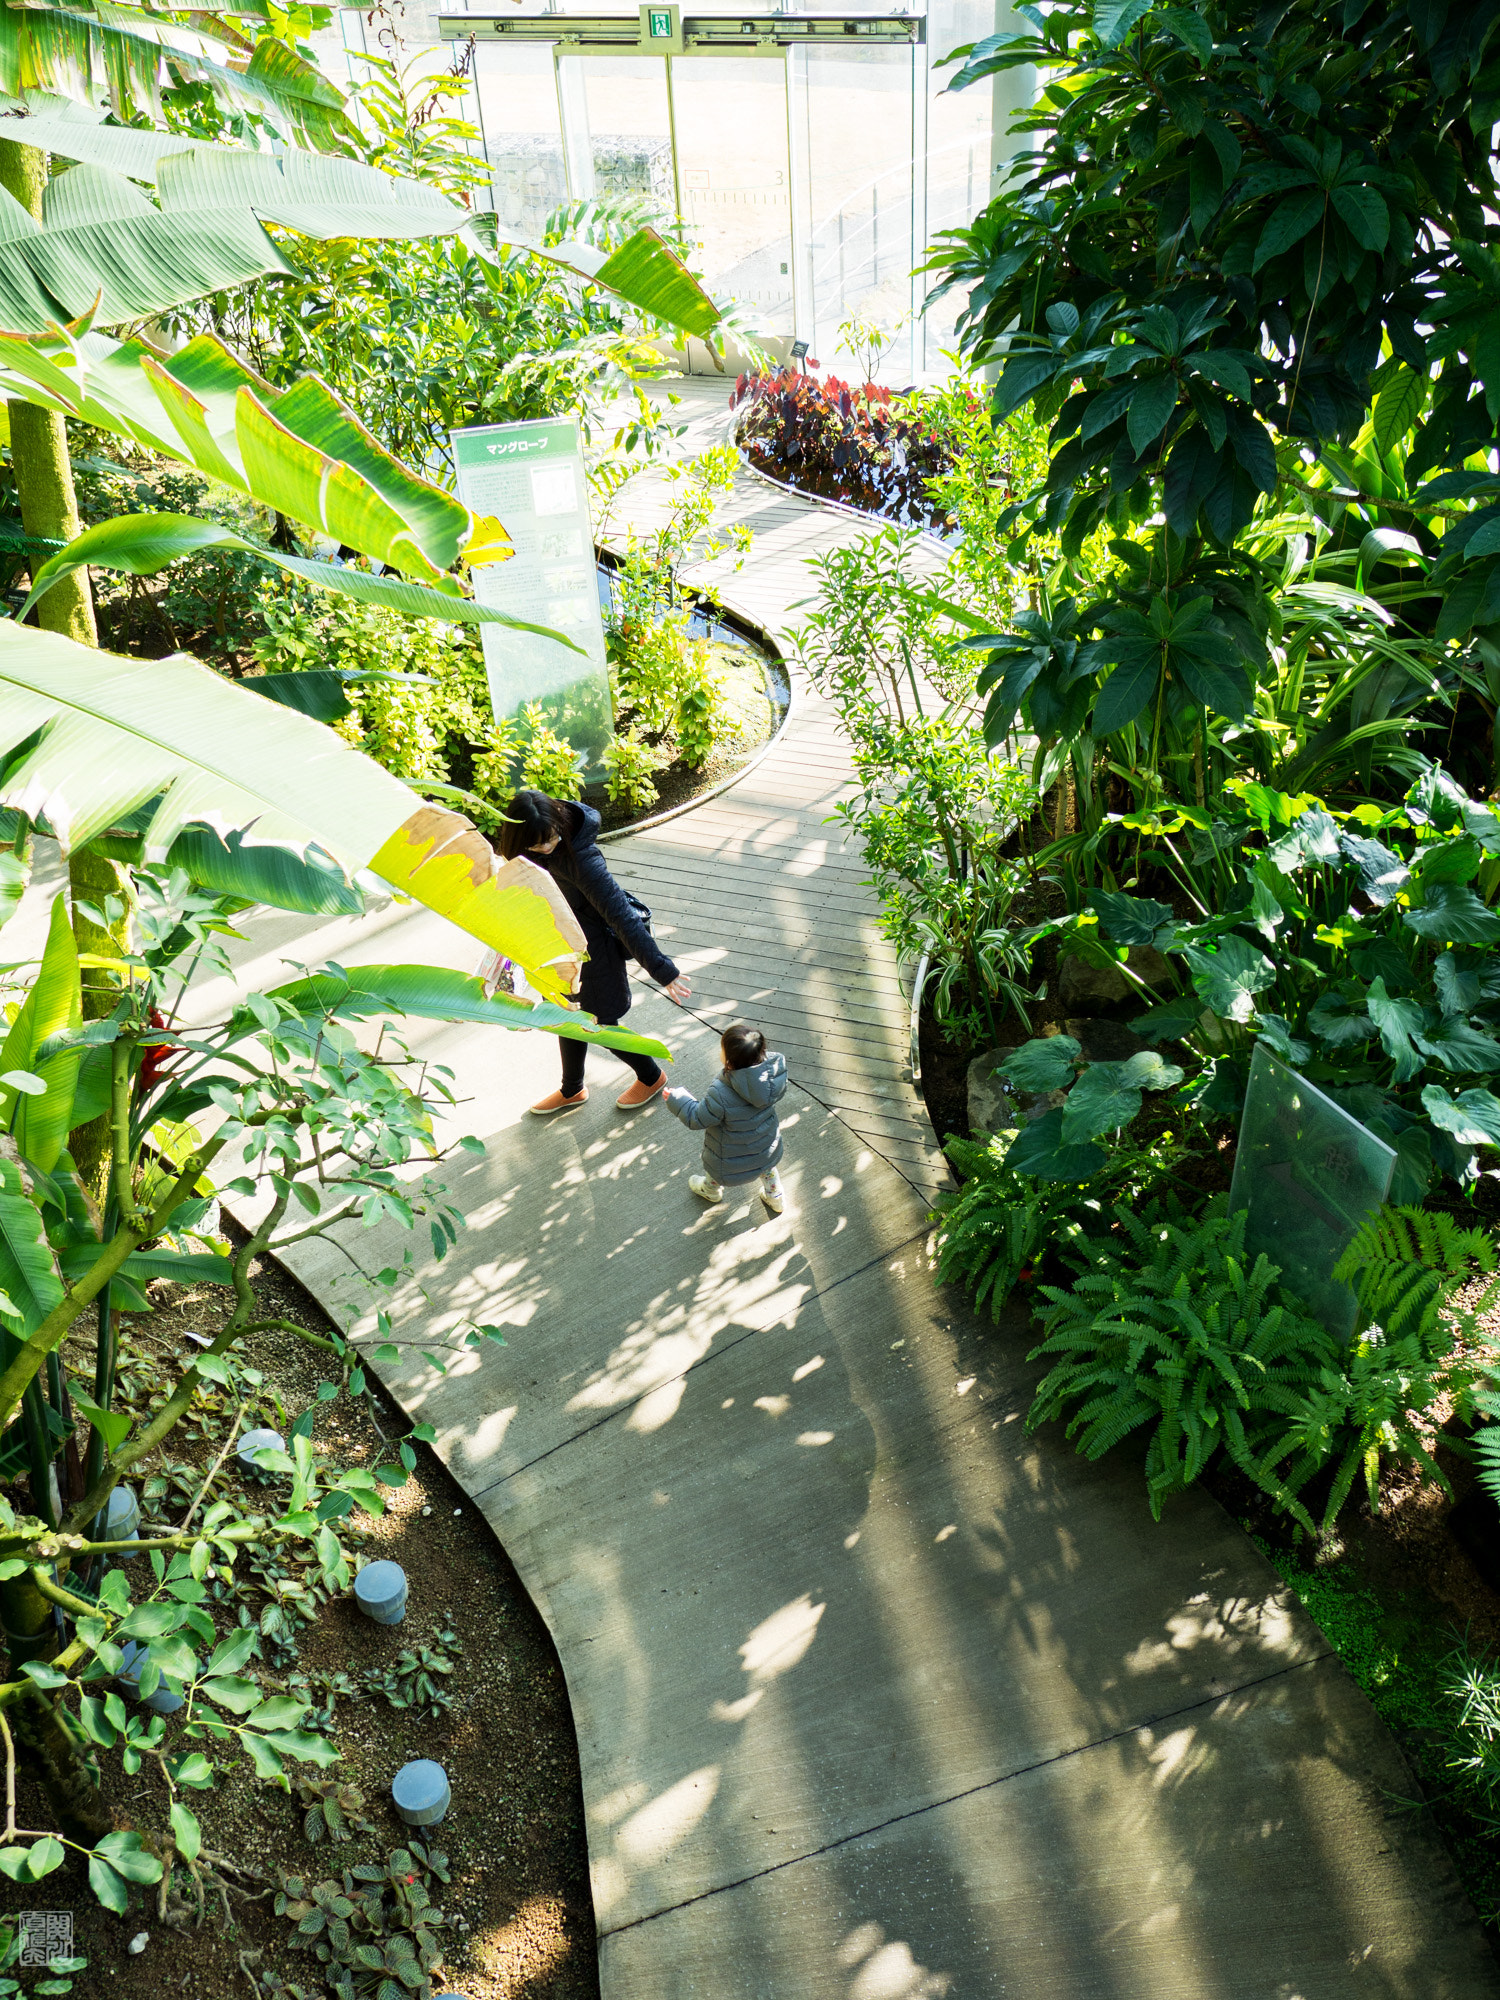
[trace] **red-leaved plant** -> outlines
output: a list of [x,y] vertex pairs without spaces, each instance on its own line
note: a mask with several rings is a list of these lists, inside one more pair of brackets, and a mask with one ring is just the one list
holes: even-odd
[[762,472],[797,489],[845,503],[909,527],[942,528],[948,516],[931,495],[931,483],[950,469],[953,453],[933,426],[907,413],[897,391],[869,382],[857,387],[831,374],[824,378],[785,369],[739,376],[730,405],[740,410],[738,437],[753,463]]

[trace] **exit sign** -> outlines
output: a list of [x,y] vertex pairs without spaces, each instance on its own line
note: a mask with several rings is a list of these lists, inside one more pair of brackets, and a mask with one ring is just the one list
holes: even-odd
[[643,4],[640,10],[641,20],[640,47],[653,54],[671,55],[683,53],[683,38],[680,6],[676,4],[660,5]]

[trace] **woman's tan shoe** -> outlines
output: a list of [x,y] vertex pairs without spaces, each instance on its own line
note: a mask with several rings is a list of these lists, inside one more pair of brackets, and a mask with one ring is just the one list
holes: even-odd
[[617,1108],[624,1110],[633,1110],[642,1107],[661,1091],[665,1082],[664,1072],[652,1083],[648,1085],[636,1080],[616,1101]]
[[555,1116],[581,1107],[587,1102],[588,1092],[586,1088],[573,1097],[565,1096],[560,1090],[556,1090],[529,1108],[529,1115],[545,1118]]

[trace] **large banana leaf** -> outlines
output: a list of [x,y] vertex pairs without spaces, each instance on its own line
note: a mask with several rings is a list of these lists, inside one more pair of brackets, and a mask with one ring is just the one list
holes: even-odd
[[79,962],[64,895],[53,902],[48,937],[37,979],[29,990],[0,1049],[0,1077],[18,1076],[26,1081],[0,1082],[0,1122],[15,1140],[23,1156],[49,1174],[56,1165],[68,1135],[82,1049],[66,1049],[39,1061],[39,1052],[50,1037],[82,1026],[82,1001]]
[[[436,584],[460,603],[460,585],[448,570],[459,557],[472,565],[503,560],[512,553],[502,525],[492,517],[473,515],[450,493],[417,475],[387,452],[315,376],[302,379],[289,391],[277,392],[246,368],[215,337],[201,336],[170,356],[137,341],[119,345],[73,326],[44,335],[0,334],[0,394],[15,395],[132,439],[147,449],[195,465],[207,475],[374,559]],[[454,610],[453,619],[486,622],[481,613]]]
[[153,576],[182,557],[214,546],[240,549],[320,587],[411,616],[434,617],[450,623],[494,623],[539,634],[576,651],[582,650],[562,634],[522,620],[474,600],[341,565],[290,556],[251,541],[218,524],[190,516],[163,514],[126,514],[95,524],[38,568],[31,591],[17,615],[23,620],[37,601],[66,576],[83,567],[99,567],[139,576]]
[[[433,189],[354,162],[292,151],[269,155],[145,132],[104,130],[73,121],[34,117],[16,123],[9,136],[82,163],[47,182],[40,224],[7,195],[0,206],[0,295],[7,307],[4,325],[32,333],[95,309],[95,324],[105,327],[144,318],[186,301],[290,267],[262,224],[273,220],[308,235],[412,238],[453,233],[469,224],[470,212]],[[155,202],[117,164],[137,178],[156,183]]]
[[706,340],[721,324],[722,314],[675,251],[654,229],[641,228],[609,255],[582,241],[564,241],[550,247],[502,233],[502,240],[558,264],[634,305],[637,309]]
[[217,894],[241,896],[248,901],[306,914],[335,915],[361,914],[366,906],[358,887],[335,859],[316,845],[297,847],[289,843],[261,840],[235,829],[223,835],[204,824],[186,827],[173,842],[168,858],[170,866],[181,867],[194,883]]
[[[0,1290],[14,1309],[0,1320],[0,1336],[6,1332],[23,1337],[38,1328],[64,1295],[53,1252],[46,1239],[41,1212],[31,1197],[14,1140],[0,1138]],[[0,1337],[0,1354],[8,1357],[6,1339]]]
[[[103,328],[139,318],[289,266],[261,224],[270,222],[322,240],[344,237],[413,239],[462,232],[475,253],[492,262],[497,254],[486,224],[430,186],[393,176],[359,162],[289,149],[262,153],[160,133],[93,126],[80,119],[41,115],[21,121],[10,136],[81,164],[49,185],[43,224],[15,237],[7,209],[0,233],[0,323],[15,331],[43,332],[51,322],[85,313],[103,291],[95,322]],[[706,338],[721,321],[718,308],[678,255],[654,230],[643,227],[610,254],[580,239],[547,244],[506,234],[503,240],[611,292],[646,314]],[[155,183],[157,206],[129,184],[132,180]]]
[[195,11],[179,22],[124,0],[74,0],[65,8],[50,0],[14,0],[0,7],[0,90],[15,100],[35,92],[55,93],[92,109],[108,103],[120,118],[160,117],[164,62],[182,82],[205,84],[225,109],[247,109],[280,118],[312,144],[355,136],[342,93],[324,76],[283,43],[266,38],[253,45],[233,24],[232,16],[263,20],[265,8],[254,6]]
[[125,659],[13,621],[0,621],[0,802],[47,822],[65,848],[80,845],[159,797],[145,834],[147,856],[164,857],[185,826],[200,821],[221,830],[249,827],[262,839],[320,844],[352,874],[364,866],[517,963],[544,998],[564,1000],[585,947],[583,932],[549,874],[522,858],[500,865],[485,839],[459,814],[423,802],[417,794],[320,724],[241,688],[183,654],[156,663]]
[[328,1013],[355,1020],[385,1014],[522,1029],[542,1029],[587,1042],[671,1060],[670,1053],[659,1041],[620,1028],[591,1025],[587,1018],[547,1002],[533,1006],[504,994],[486,995],[483,980],[451,969],[416,964],[412,965],[368,965],[321,972],[272,990],[272,995],[309,1017]]

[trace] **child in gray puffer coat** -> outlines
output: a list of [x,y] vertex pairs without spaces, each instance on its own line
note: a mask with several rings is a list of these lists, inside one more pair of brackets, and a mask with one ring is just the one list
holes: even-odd
[[783,1212],[784,1196],[778,1169],[783,1147],[776,1107],[787,1086],[786,1061],[781,1053],[767,1053],[763,1034],[752,1027],[737,1024],[726,1031],[720,1042],[725,1068],[701,1100],[682,1089],[667,1088],[662,1095],[669,1110],[690,1129],[703,1131],[703,1172],[689,1178],[691,1192],[710,1204],[722,1201],[725,1188],[758,1181],[760,1198],[773,1216]]

